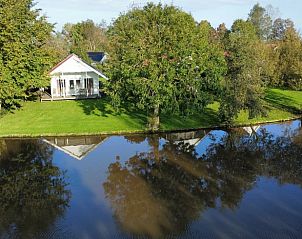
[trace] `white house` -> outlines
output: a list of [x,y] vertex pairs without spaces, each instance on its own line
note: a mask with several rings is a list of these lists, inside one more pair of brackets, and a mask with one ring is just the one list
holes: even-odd
[[42,100],[60,100],[67,99],[90,98],[96,98],[100,96],[100,85],[99,78],[107,79],[107,77],[98,70],[93,67],[74,54],[72,54],[55,66],[50,72],[51,79],[50,90],[50,95],[43,94]]

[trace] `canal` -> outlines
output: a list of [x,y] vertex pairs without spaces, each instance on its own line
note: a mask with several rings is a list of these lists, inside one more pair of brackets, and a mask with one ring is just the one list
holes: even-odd
[[206,130],[158,135],[71,137],[54,137],[34,139],[0,139],[0,238],[136,238],[221,238],[225,239],[244,238],[302,238],[302,131],[301,120],[282,123],[223,130]]

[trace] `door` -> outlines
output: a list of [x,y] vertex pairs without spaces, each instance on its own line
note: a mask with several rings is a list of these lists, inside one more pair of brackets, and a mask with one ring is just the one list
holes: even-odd
[[86,78],[85,81],[85,89],[87,90],[87,94],[90,95],[92,95],[94,92],[93,83],[93,79],[91,78]]
[[57,88],[58,96],[63,97],[65,96],[66,82],[65,80],[60,79],[58,80],[57,81]]
[[76,94],[76,95],[80,95],[81,85],[81,80],[76,80],[76,92],[75,90]]
[[89,78],[88,81],[88,94],[91,95],[92,95],[94,91],[93,86],[93,79]]

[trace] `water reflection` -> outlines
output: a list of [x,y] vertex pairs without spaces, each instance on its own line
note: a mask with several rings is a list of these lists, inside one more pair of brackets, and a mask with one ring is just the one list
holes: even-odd
[[72,157],[78,160],[81,160],[88,156],[88,154],[92,152],[94,150],[102,143],[108,138],[106,137],[92,136],[88,137],[82,136],[84,137],[50,137],[43,139],[44,142],[50,145]]
[[[215,136],[215,132],[198,132],[192,133],[190,138],[182,133],[164,136],[164,142],[159,136],[137,137],[127,137],[127,140],[136,143],[147,141],[150,146],[150,150],[137,153],[125,161],[118,160],[121,156],[117,154],[117,160],[109,165],[107,181],[103,183],[106,196],[110,202],[117,222],[124,231],[133,235],[145,235],[155,238],[163,237],[169,235],[180,235],[188,229],[189,225],[200,217],[206,209],[227,208],[236,211],[240,204],[245,193],[256,187],[258,177],[271,177],[277,179],[280,184],[290,183],[302,186],[302,152],[301,137],[302,131],[293,130],[289,127],[282,136],[277,136],[263,127],[251,127],[231,130],[221,133],[219,137]],[[204,141],[208,141],[205,150],[199,147]]]
[[0,140],[0,238],[176,238],[302,238],[302,130],[300,120],[282,124],[224,130],[202,131],[156,135],[140,135],[104,137],[52,137],[44,139],[26,140]]
[[64,213],[69,204],[71,192],[66,189],[67,184],[65,181],[65,173],[57,167],[53,165],[52,161],[53,149],[39,140],[8,140],[0,139],[0,231],[0,235],[4,238],[32,238],[48,230]]

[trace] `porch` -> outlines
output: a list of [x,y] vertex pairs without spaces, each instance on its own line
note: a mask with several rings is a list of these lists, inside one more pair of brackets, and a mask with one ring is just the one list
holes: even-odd
[[42,102],[49,101],[56,101],[73,100],[89,99],[93,99],[100,98],[99,94],[95,94],[87,95],[88,94],[75,95],[57,96],[52,96],[48,93],[47,92],[43,92],[40,98],[41,103]]

